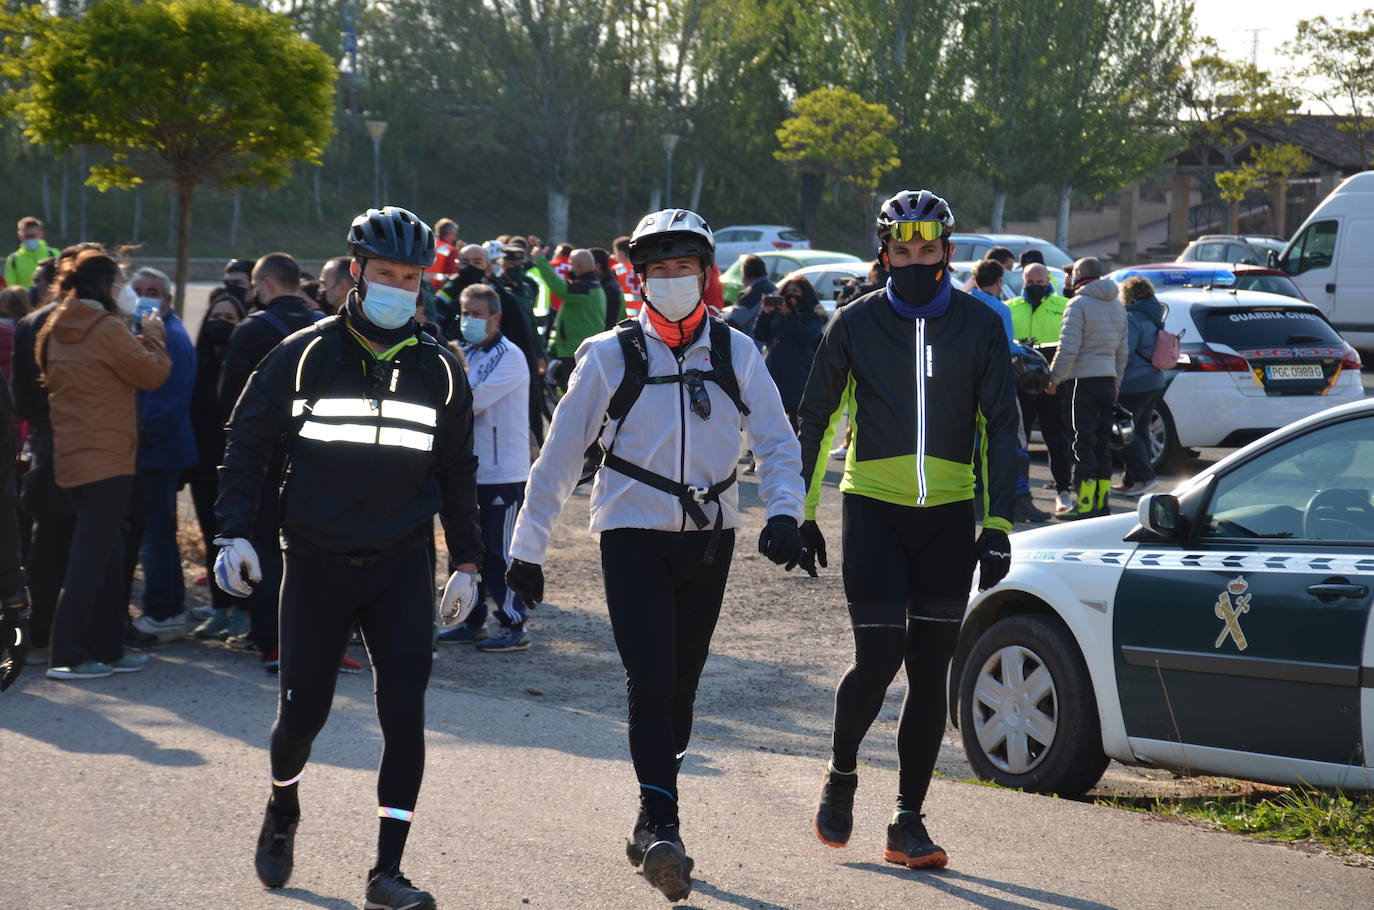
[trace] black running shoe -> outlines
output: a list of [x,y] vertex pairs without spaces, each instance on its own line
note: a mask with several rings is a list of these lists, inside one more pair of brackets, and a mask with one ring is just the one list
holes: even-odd
[[824,779],[818,808],[814,818],[814,830],[820,841],[831,847],[844,847],[851,837],[853,821],[853,803],[858,781],[858,774],[839,774],[827,771]]
[[656,888],[670,901],[682,901],[690,895],[692,884],[690,874],[694,866],[693,860],[687,856],[677,826],[658,826],[654,832],[654,839],[643,855],[642,873],[645,879]]
[[255,867],[258,877],[267,888],[280,888],[286,885],[293,870],[294,837],[300,817],[279,814],[269,806],[266,811],[255,854]]
[[655,841],[654,828],[643,808],[638,814],[631,838],[626,841],[626,855],[632,865],[636,868],[640,866],[649,847]]
[[398,868],[394,866],[386,869],[374,869],[369,872],[368,883],[364,905],[364,910],[435,910],[437,905],[433,896],[427,892],[414,887],[411,882],[400,873]]
[[943,868],[948,864],[948,856],[942,848],[932,842],[922,820],[924,815],[914,812],[903,812],[896,823],[889,825],[884,858],[887,862],[904,865],[909,868]]

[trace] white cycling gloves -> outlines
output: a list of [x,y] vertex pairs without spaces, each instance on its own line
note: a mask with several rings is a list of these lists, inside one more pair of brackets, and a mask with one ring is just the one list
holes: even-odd
[[478,602],[479,592],[478,577],[476,573],[459,570],[452,573],[444,589],[440,606],[441,620],[446,627],[451,627],[466,620]]
[[246,538],[217,538],[212,542],[221,547],[215,562],[214,571],[216,583],[222,590],[235,597],[246,598],[252,594],[252,583],[263,580],[259,559],[252,545]]

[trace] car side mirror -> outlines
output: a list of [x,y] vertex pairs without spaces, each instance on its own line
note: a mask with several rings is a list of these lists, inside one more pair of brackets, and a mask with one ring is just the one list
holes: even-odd
[[1141,527],[1161,538],[1171,540],[1176,539],[1181,535],[1182,523],[1179,500],[1171,494],[1159,493],[1151,493],[1141,498],[1138,507],[1138,519]]
[[1275,269],[1283,270],[1279,255],[1275,250],[1268,250],[1266,258],[1267,260],[1267,267]]

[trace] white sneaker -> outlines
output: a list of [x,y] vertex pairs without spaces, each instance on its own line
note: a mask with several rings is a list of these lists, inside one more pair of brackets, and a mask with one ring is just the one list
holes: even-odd
[[846,446],[842,446],[831,450],[829,453],[829,458],[842,459],[847,457],[848,447]]
[[1055,501],[1055,515],[1073,510],[1075,507],[1075,501],[1073,495],[1070,491],[1061,491],[1056,494]]
[[184,612],[165,620],[155,620],[145,615],[132,620],[134,627],[145,634],[156,636],[160,642],[167,642],[183,638],[186,633],[186,618]]
[[1159,484],[1157,479],[1150,480],[1152,481],[1137,483],[1120,492],[1125,496],[1134,498],[1142,496],[1158,488]]

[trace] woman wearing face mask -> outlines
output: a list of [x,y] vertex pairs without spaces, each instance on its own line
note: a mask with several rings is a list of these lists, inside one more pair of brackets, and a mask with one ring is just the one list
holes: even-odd
[[762,554],[792,569],[802,555],[797,526],[802,504],[797,443],[773,383],[752,340],[707,314],[703,296],[715,249],[711,229],[698,214],[677,208],[645,215],[630,239],[630,260],[644,280],[645,305],[636,320],[586,339],[577,349],[568,391],[557,407],[547,441],[531,473],[525,506],[516,523],[507,583],[529,606],[543,601],[543,564],[553,524],[582,472],[586,449],[599,439],[606,453],[592,490],[591,531],[599,532],[608,611],[627,679],[630,749],[638,781],[639,814],[626,848],[629,861],[672,901],[690,893],[692,865],[679,834],[677,772],[689,744],[695,693],[721,606],[739,521],[735,465],[747,430],[760,464],[760,492],[769,517],[758,544]]
[[68,492],[77,515],[66,577],[56,605],[48,675],[53,678],[88,679],[141,670],[148,656],[123,651],[123,632],[129,614],[122,598],[122,527],[132,484],[138,443],[136,389],[153,390],[166,381],[172,367],[163,343],[164,327],[156,311],[143,316],[140,336],[134,336],[117,313],[132,313],[138,299],[111,258],[94,250],[81,253],[59,284],[63,301],[43,326],[36,340],[36,359],[48,391],[54,442],[54,466],[57,485]]
[[[224,426],[218,415],[217,390],[222,363],[233,331],[246,315],[242,303],[231,293],[218,288],[210,297],[210,306],[196,339],[197,372],[192,394],[190,413],[200,464],[185,471],[205,546],[206,577],[213,571],[215,524],[213,507],[217,492],[216,470],[222,459],[225,442]],[[212,638],[229,629],[233,598],[212,584],[211,589],[213,613],[194,630],[197,637]]]
[[818,344],[825,327],[825,317],[814,288],[805,277],[785,280],[776,295],[762,298],[761,311],[754,325],[753,337],[767,348],[766,361],[767,367],[777,386],[785,409],[793,426],[797,426],[797,412]]

